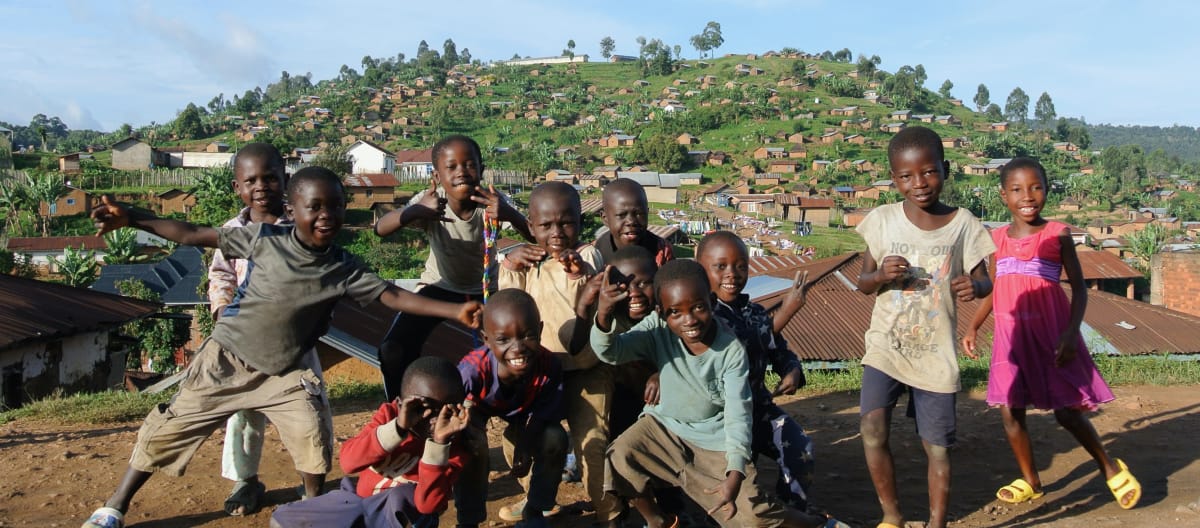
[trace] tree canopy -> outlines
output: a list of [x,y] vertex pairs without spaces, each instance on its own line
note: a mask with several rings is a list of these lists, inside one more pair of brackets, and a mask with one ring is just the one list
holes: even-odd
[[710,57],[712,51],[719,48],[724,42],[720,24],[714,21],[709,21],[701,33],[691,36],[690,43],[700,53],[702,58],[707,52]]

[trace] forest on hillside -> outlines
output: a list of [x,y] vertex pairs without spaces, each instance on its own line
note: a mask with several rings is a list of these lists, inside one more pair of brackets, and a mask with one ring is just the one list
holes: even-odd
[[1132,125],[1116,125],[1102,124],[1100,125],[1088,125],[1093,147],[1099,149],[1106,147],[1128,144],[1136,144],[1141,146],[1145,152],[1152,152],[1161,148],[1168,156],[1177,157],[1184,162],[1200,162],[1200,129],[1178,125],[1167,127]]

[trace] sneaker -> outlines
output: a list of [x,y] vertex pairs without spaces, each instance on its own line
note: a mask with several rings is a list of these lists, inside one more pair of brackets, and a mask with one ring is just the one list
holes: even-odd
[[[524,510],[528,499],[523,499],[518,502],[511,505],[501,507],[498,513],[499,518],[504,521],[511,522],[519,522],[524,520]],[[561,511],[560,505],[555,504],[552,509],[543,511],[543,516],[548,518],[558,515]]]
[[124,528],[123,518],[124,514],[114,508],[106,507],[101,507],[93,512],[93,514],[83,524],[81,528]]

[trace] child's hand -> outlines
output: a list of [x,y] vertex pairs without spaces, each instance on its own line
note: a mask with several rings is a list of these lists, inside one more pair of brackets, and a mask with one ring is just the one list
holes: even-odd
[[807,280],[808,270],[796,272],[792,287],[789,290],[782,303],[781,312],[787,315],[789,319],[797,313],[806,303],[806,297],[809,286]]
[[775,390],[771,396],[787,395],[791,395],[795,394],[797,390],[805,385],[805,378],[801,369],[796,368],[790,371],[784,376],[781,379]]
[[481,186],[476,186],[476,193],[470,197],[474,202],[486,206],[486,211],[490,218],[499,222],[509,221],[513,220],[510,212],[512,208],[508,206],[496,191],[491,184],[486,190]]
[[962,302],[968,302],[976,299],[975,288],[975,283],[973,279],[966,275],[961,275],[951,280],[951,287],[958,300]]
[[604,279],[604,273],[599,273],[592,277],[586,282],[579,295],[579,298],[576,304],[576,314],[579,319],[587,320],[590,316],[589,309],[597,303]]
[[454,221],[446,216],[447,199],[438,196],[437,192],[438,182],[436,178],[431,178],[430,187],[425,193],[419,201],[411,205],[413,218],[417,218],[426,220],[446,222]]
[[575,279],[583,275],[585,268],[581,257],[574,249],[565,249],[558,254],[557,259],[563,266],[569,277]]
[[646,384],[644,392],[644,402],[649,405],[658,405],[660,402],[660,389],[661,385],[660,380],[660,372],[656,371],[648,378]]
[[536,265],[541,262],[546,258],[547,252],[542,248],[538,246],[530,244],[522,244],[506,254],[502,262],[505,267],[512,271],[524,271]]
[[896,255],[891,255],[884,258],[881,263],[877,272],[882,279],[882,283],[889,283],[907,275],[910,264],[904,257]]
[[1075,359],[1078,351],[1077,347],[1079,336],[1077,330],[1066,330],[1060,337],[1056,350],[1055,363],[1057,367],[1063,367],[1067,365]]
[[481,327],[481,321],[483,306],[479,301],[469,301],[462,304],[456,319],[463,324],[473,329],[477,329]]
[[420,397],[414,396],[398,397],[395,402],[399,409],[399,413],[395,420],[398,431],[403,437],[415,427],[432,415],[432,411],[426,408],[423,404]]
[[609,328],[612,316],[617,304],[628,298],[627,284],[619,282],[614,282],[611,278],[615,269],[612,265],[608,265],[605,270],[599,295],[599,299],[597,313],[597,322],[603,331]]
[[91,216],[97,229],[97,236],[103,235],[109,232],[120,228],[129,226],[131,221],[129,209],[125,206],[116,202],[110,195],[105,194],[101,198],[102,203],[92,210]]
[[470,408],[461,404],[445,404],[434,422],[431,435],[432,440],[440,444],[447,444],[460,432],[467,428],[470,422]]
[[962,338],[961,342],[965,355],[972,359],[978,359],[978,354],[976,353],[977,337],[977,331],[974,329],[969,329]]
[[707,494],[719,494],[721,502],[706,512],[708,515],[717,518],[716,512],[721,511],[726,512],[725,521],[731,520],[737,513],[736,499],[739,494],[742,482],[745,478],[743,474],[737,471],[730,471],[719,487],[703,490]]

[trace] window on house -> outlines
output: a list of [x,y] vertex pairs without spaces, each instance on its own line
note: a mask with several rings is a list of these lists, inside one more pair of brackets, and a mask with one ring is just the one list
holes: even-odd
[[71,198],[67,198],[66,201],[66,205],[75,205],[76,201],[75,199]]

